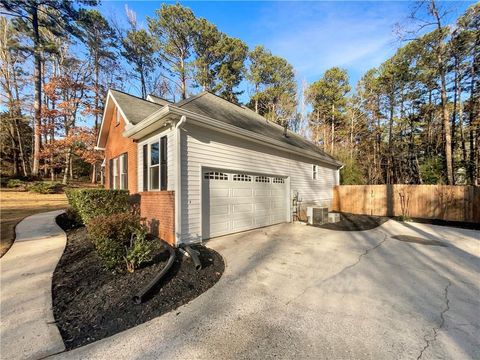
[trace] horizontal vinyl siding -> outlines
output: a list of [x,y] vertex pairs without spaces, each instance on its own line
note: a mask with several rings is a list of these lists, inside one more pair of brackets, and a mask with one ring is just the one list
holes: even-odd
[[160,138],[167,135],[167,190],[171,191],[175,190],[175,181],[174,158],[175,140],[174,131],[169,129],[169,130],[164,131],[147,138],[138,143],[137,169],[138,181],[138,192],[143,192],[143,145],[148,144],[155,141],[160,141]]
[[[201,241],[201,168],[206,167],[236,171],[253,172],[271,175],[285,176],[290,178],[290,191],[298,191],[303,204],[309,203],[330,206],[333,196],[333,186],[338,183],[338,170],[334,168],[328,168],[321,164],[309,159],[237,138],[232,136],[192,125],[187,123],[182,133],[182,222],[182,241]],[[318,165],[318,180],[312,180],[312,164]]]

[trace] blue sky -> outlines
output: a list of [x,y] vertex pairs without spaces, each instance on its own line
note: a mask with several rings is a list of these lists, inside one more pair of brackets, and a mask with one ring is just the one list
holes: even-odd
[[[242,2],[232,1],[181,1],[182,4],[191,8],[197,16],[205,18],[217,25],[219,29],[229,35],[243,39],[251,49],[258,44],[263,45],[277,55],[284,57],[295,67],[298,80],[314,81],[321,77],[324,71],[333,66],[339,66],[347,69],[353,86],[364,73],[371,68],[377,66],[394,53],[401,44],[394,30],[396,23],[405,23],[414,3],[405,1],[370,2],[358,1],[301,2],[287,1],[276,2],[270,1],[246,1]],[[139,23],[146,26],[145,16],[152,16],[162,3],[158,1],[104,1],[101,10],[107,18],[125,19],[125,5],[136,12]],[[451,10],[449,19],[456,19],[473,2],[465,1],[442,3]]]

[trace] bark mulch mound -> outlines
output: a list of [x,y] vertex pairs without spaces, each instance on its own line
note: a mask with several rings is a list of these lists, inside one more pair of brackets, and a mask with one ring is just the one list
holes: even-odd
[[340,221],[336,223],[328,223],[321,225],[313,225],[321,228],[332,230],[343,231],[357,231],[370,230],[376,228],[390,219],[388,217],[363,215],[346,213],[340,213]]
[[200,253],[199,257],[203,265],[203,269],[197,272],[191,259],[183,256],[177,250],[177,257],[173,266],[156,287],[151,297],[140,305],[133,304],[132,298],[140,289],[147,285],[164,266],[168,258],[168,254],[164,252],[157,254],[152,263],[132,273],[113,274],[104,268],[91,242],[88,240],[85,227],[77,227],[64,215],[57,217],[57,222],[67,233],[67,243],[65,251],[53,275],[53,307],[55,319],[67,349],[73,349],[109,336],[140,324],[173,310],[195,298],[210,288],[220,279],[225,267],[222,257],[216,252],[203,246],[194,246]]

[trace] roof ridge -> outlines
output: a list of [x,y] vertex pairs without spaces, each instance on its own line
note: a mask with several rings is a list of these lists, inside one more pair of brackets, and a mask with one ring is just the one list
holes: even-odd
[[203,91],[186,99],[184,99],[176,103],[173,104],[177,106],[177,107],[181,107],[186,104],[203,96],[209,93],[208,91]]
[[142,98],[125,92],[123,91],[111,88],[108,90],[111,92],[117,92],[137,99],[140,100],[153,104],[158,105],[156,103]]

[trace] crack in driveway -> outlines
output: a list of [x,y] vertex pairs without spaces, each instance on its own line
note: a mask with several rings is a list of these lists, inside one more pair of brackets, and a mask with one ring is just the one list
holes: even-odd
[[444,316],[446,312],[450,310],[450,304],[449,306],[450,301],[448,297],[448,290],[451,285],[452,285],[450,279],[445,279],[447,280],[447,284],[445,288],[444,287],[444,292],[445,308],[441,311],[440,316],[441,321],[438,327],[434,327],[432,328],[433,332],[433,336],[430,340],[427,333],[424,337],[425,345],[424,347],[417,358],[417,360],[421,359],[424,353],[429,347],[431,343],[435,341],[438,335],[439,330],[444,326],[445,322],[445,318]]
[[373,247],[367,249],[362,253],[358,257],[355,263],[349,265],[345,267],[341,270],[334,274],[320,281],[316,281],[312,284],[308,286],[299,294],[285,303],[285,305],[289,305],[289,304],[305,294],[307,291],[313,287],[321,285],[326,282],[351,269],[360,263],[363,257],[367,255],[372,251],[376,249],[382,245],[388,238],[387,234],[379,230],[376,231],[380,232],[384,236],[382,240]]

